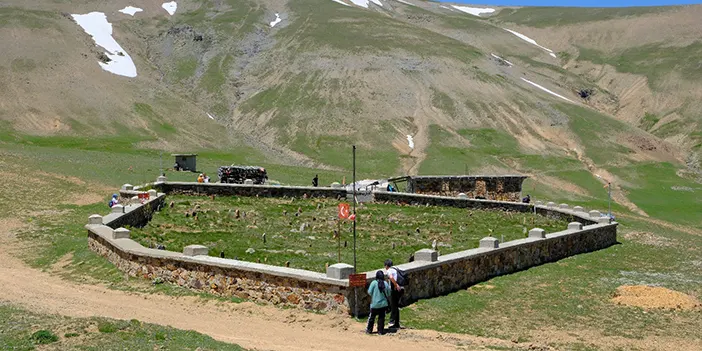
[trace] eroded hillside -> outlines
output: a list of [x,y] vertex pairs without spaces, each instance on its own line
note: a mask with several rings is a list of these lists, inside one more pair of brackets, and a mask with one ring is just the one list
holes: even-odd
[[[114,138],[159,150],[224,149],[239,145],[252,147],[278,162],[309,165],[330,169],[348,169],[348,145],[357,144],[364,158],[360,168],[365,174],[517,172],[538,176],[545,192],[564,192],[592,196],[596,188],[584,189],[575,183],[616,181],[619,203],[643,214],[626,196],[624,174],[616,171],[645,162],[666,162],[690,166],[680,174],[694,180],[699,169],[700,130],[698,110],[697,27],[701,7],[624,9],[480,8],[411,0],[338,1],[326,0],[270,1],[249,0],[177,1],[175,6],[152,0],[117,1],[106,4],[99,2],[12,1],[0,10],[1,63],[0,116],[5,140],[22,140],[27,135]],[[99,46],[74,15],[82,15],[102,11],[121,50]],[[116,74],[102,67],[129,58],[135,63],[135,78]],[[143,11],[124,11],[130,6]]]

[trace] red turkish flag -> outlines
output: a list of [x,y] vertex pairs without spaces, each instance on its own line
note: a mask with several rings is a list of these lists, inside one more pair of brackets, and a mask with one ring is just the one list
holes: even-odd
[[338,215],[340,219],[345,219],[349,218],[350,211],[348,203],[340,203],[338,206]]

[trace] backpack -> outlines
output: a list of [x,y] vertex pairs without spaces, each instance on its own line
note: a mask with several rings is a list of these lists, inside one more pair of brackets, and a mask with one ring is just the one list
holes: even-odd
[[397,274],[397,284],[404,287],[405,286],[409,285],[409,279],[407,276],[406,272],[396,267],[391,267],[396,270]]

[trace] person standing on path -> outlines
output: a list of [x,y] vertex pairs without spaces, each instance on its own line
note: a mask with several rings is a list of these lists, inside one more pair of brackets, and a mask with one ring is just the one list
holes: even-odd
[[314,179],[313,177],[312,183],[313,187],[318,187],[318,175],[315,175]]
[[393,263],[391,259],[387,259],[384,263],[386,272],[388,277],[390,281],[391,288],[390,309],[391,307],[390,316],[390,324],[389,329],[400,329],[400,324],[399,301],[401,297],[404,292],[404,288],[398,284],[397,279],[398,279],[397,274],[398,276],[397,270],[393,268]]
[[370,283],[367,293],[371,296],[370,310],[371,309],[367,324],[366,333],[371,334],[373,330],[373,326],[377,315],[378,318],[378,334],[381,335],[385,334],[384,326],[385,320],[386,310],[388,307],[388,296],[390,295],[389,291],[391,290],[390,286],[385,281],[385,276],[384,271],[380,270],[376,272],[376,279]]

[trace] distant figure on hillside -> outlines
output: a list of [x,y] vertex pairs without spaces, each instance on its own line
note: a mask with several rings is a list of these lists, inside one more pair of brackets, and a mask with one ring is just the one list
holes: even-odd
[[197,182],[200,183],[204,183],[204,175],[202,174],[200,174],[197,179]]
[[117,194],[113,194],[112,198],[109,202],[108,206],[111,208],[115,205],[119,204],[118,196]]
[[373,326],[377,315],[378,318],[378,334],[381,335],[385,334],[385,316],[389,305],[388,300],[391,288],[385,280],[385,276],[384,271],[380,270],[376,272],[376,279],[371,282],[367,291],[371,298],[370,309],[371,309],[367,324],[366,333],[371,334],[373,330]]
[[174,170],[177,171],[181,171],[182,169],[182,167],[176,162],[173,167]]
[[394,192],[396,191],[394,187],[390,184],[388,184],[386,190],[389,192]]
[[529,193],[527,196],[522,199],[523,204],[524,203],[528,203],[526,204],[530,203],[530,199],[531,200]]
[[203,177],[204,183],[209,183],[210,181],[210,177],[209,177],[204,173],[203,172]]
[[312,183],[313,187],[317,187],[318,185],[318,175],[315,175],[314,179],[313,177]]

